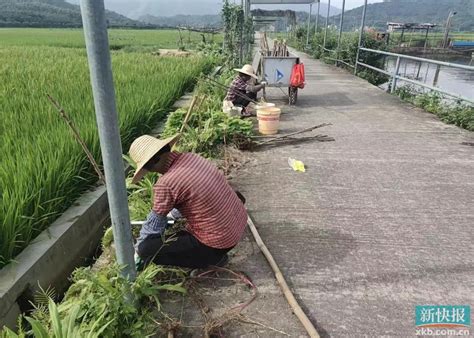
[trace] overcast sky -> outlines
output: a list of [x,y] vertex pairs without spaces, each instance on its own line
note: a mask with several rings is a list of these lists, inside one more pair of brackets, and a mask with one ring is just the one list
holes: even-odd
[[[150,14],[156,16],[170,16],[180,14],[218,14],[222,6],[222,0],[132,0],[105,0],[105,6],[109,9],[137,20],[141,15]],[[346,0],[346,10],[358,7],[364,4],[364,0]],[[276,9],[289,8],[285,5],[272,5],[268,6],[260,5],[256,5],[252,8]],[[308,11],[309,5],[290,5],[290,8],[295,10]],[[342,0],[331,0],[332,7],[342,8]],[[381,2],[384,0],[368,0],[369,3]],[[241,0],[229,0],[240,5]],[[66,0],[69,2],[78,3],[78,0]],[[321,0],[322,3],[328,3],[328,0]]]
[[[350,9],[361,6],[364,4],[364,0],[346,0],[346,9]],[[342,8],[342,0],[331,0],[331,5],[340,8]],[[374,3],[381,2],[384,0],[369,0],[368,3]],[[323,0],[322,2],[328,2]]]
[[[346,9],[350,9],[361,6],[364,4],[364,0],[346,0]],[[342,6],[343,0],[331,0],[331,5],[338,8],[342,8]],[[383,0],[368,0],[368,3],[372,3],[383,2]],[[321,3],[328,3],[328,0],[321,0]],[[235,0],[236,4],[241,2],[239,0]],[[303,7],[303,8],[307,7],[307,5],[298,5]]]

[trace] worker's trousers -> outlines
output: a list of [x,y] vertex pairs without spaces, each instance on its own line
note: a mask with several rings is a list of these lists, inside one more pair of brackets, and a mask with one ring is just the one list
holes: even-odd
[[186,231],[181,231],[167,238],[159,237],[146,238],[137,248],[138,255],[144,260],[145,264],[152,262],[159,265],[169,265],[190,268],[204,268],[211,265],[215,265],[233,248],[223,249],[213,248],[205,245],[198,241],[193,235]]
[[[238,96],[233,102],[234,106],[243,107],[247,107],[251,101],[249,100]],[[252,100],[256,100],[257,98],[257,93],[251,92],[247,93],[245,93],[245,96]]]

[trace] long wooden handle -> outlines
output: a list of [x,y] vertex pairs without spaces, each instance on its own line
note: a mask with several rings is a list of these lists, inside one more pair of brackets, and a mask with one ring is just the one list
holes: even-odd
[[106,182],[105,177],[96,161],[94,157],[81,137],[79,132],[75,126],[72,120],[71,120],[66,112],[59,103],[58,101],[48,94],[45,94],[49,100],[58,111],[60,115],[64,120],[69,127],[75,139],[79,143],[87,157],[97,174],[100,180],[105,184]]
[[262,252],[269,263],[282,290],[290,306],[294,313],[298,318],[306,330],[310,337],[314,338],[318,338],[320,337],[317,331],[309,319],[299,305],[290,289],[287,284],[284,278],[282,273],[270,252],[262,240],[249,214],[247,221],[253,235],[258,246]]
[[179,133],[182,133],[184,130],[187,124],[193,109],[197,101],[197,96],[193,96],[193,98],[189,107],[186,115],[182,125]]
[[297,135],[303,133],[311,131],[315,129],[323,127],[333,125],[329,123],[325,123],[318,125],[314,126],[295,132],[271,138],[271,139],[263,141],[258,143],[258,145],[261,145],[266,144],[272,142],[276,140],[282,139]]

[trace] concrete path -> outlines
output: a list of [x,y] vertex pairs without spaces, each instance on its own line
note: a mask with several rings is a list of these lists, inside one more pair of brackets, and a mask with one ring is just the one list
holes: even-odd
[[[440,122],[435,116],[412,107],[351,74],[302,55],[306,67],[307,85],[301,92],[295,107],[283,106],[281,132],[286,133],[321,123],[330,123],[334,125],[317,131],[335,137],[335,142],[315,142],[262,149],[253,153],[253,159],[232,182],[247,197],[249,210],[263,237],[302,305],[323,336],[415,336],[414,315],[415,304],[474,304],[474,147],[460,144],[474,141],[474,134]],[[293,172],[287,164],[288,156],[301,160],[308,166],[306,173]],[[285,105],[283,94],[278,90],[269,90],[270,100]],[[300,334],[301,328],[296,326],[292,336]]]

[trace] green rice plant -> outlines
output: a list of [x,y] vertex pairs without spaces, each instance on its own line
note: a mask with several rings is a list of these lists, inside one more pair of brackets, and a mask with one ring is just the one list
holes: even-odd
[[[146,48],[150,50],[165,49],[176,49],[183,45],[187,49],[195,49],[197,45],[202,42],[202,37],[201,33],[195,32],[182,32],[180,37],[179,31],[170,29],[151,30],[109,29],[109,42],[111,50]],[[0,28],[0,40],[2,46],[45,46],[75,48],[85,48],[85,43],[82,29],[33,28]],[[212,38],[213,42],[220,44],[223,40],[223,36],[219,34]]]
[[[72,137],[68,128],[48,101],[45,94],[48,93],[55,97],[68,112],[94,156],[100,161],[100,151],[85,50],[81,49],[48,47],[9,47],[0,49],[0,120],[0,267],[5,265],[69,206],[96,178],[90,165],[81,148]],[[167,109],[185,90],[190,88],[201,73],[210,70],[211,60],[199,56],[184,58],[158,57],[150,54],[113,52],[112,60],[123,150],[127,150],[134,137],[147,132],[166,114]]]

